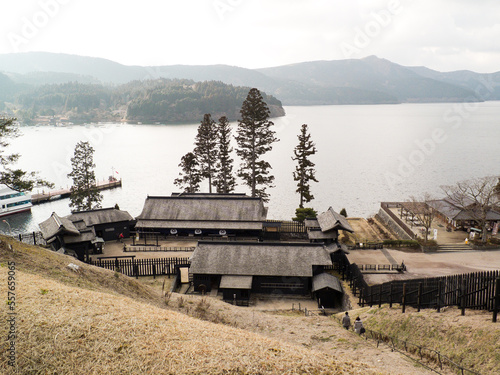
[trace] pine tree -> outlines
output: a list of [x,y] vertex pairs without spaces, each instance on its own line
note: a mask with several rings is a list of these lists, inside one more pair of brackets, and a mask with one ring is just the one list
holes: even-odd
[[228,118],[224,116],[219,119],[216,129],[217,137],[217,162],[216,167],[217,171],[214,180],[214,184],[216,187],[218,193],[230,193],[234,190],[236,183],[233,173],[233,160],[230,155],[233,150],[230,145],[231,135],[231,130]]
[[199,191],[201,179],[201,175],[199,169],[198,170],[199,165],[196,157],[193,152],[189,152],[181,158],[181,162],[178,166],[182,168],[182,172],[178,174],[181,176],[181,177],[174,180],[174,184],[184,189],[184,193],[194,193]]
[[209,193],[212,193],[212,180],[216,172],[215,163],[216,165],[217,151],[217,142],[216,123],[212,119],[210,114],[205,114],[203,120],[198,129],[198,133],[196,136],[194,153],[199,165],[199,170],[202,178],[207,178],[209,186]]
[[266,187],[271,187],[275,177],[269,174],[271,166],[267,161],[260,159],[263,155],[272,149],[272,144],[280,140],[275,137],[275,133],[271,128],[273,122],[269,121],[270,111],[259,90],[253,87],[249,92],[247,97],[243,103],[240,113],[242,118],[239,121],[236,139],[238,146],[236,150],[237,155],[241,158],[241,163],[238,175],[250,189],[252,197],[260,197],[267,202],[269,194],[266,193]]
[[98,190],[96,184],[96,180],[94,171],[95,165],[93,161],[93,155],[94,151],[89,142],[85,142],[81,141],[76,145],[73,158],[71,158],[72,172],[67,176],[72,178],[73,182],[70,195],[70,206],[73,212],[96,209],[101,207],[102,196]]
[[292,218],[293,221],[301,222],[303,223],[304,222],[306,218],[316,218],[317,216],[317,211],[312,208],[297,208],[295,211],[295,217]]
[[301,131],[298,136],[299,144],[295,147],[294,152],[295,157],[291,159],[297,161],[296,169],[293,173],[294,180],[297,181],[297,187],[296,192],[300,193],[300,202],[299,207],[303,209],[303,204],[311,201],[314,197],[310,191],[310,181],[318,182],[315,176],[314,163],[309,160],[309,157],[317,152],[315,145],[311,140],[311,136],[308,133],[308,128],[307,124],[302,124]]

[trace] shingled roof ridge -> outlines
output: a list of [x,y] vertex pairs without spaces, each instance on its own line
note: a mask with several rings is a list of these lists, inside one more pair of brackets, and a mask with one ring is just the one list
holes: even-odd
[[121,211],[113,207],[107,207],[105,208],[97,208],[89,210],[79,211],[72,212],[69,216],[73,215],[74,214],[84,213],[93,212],[103,211],[110,210],[116,210]]
[[297,242],[282,242],[284,241],[276,242],[272,241],[268,242],[262,241],[264,242],[246,241],[230,241],[232,242],[224,241],[207,241],[199,240],[198,245],[204,244],[225,245],[240,245],[263,246],[276,246],[276,247],[280,246],[297,247],[321,247],[325,248],[324,243]]
[[174,200],[179,199],[205,200],[252,200],[259,201],[263,198],[257,197],[250,197],[245,195],[231,196],[223,195],[225,196],[216,196],[218,195],[210,196],[185,196],[181,195],[175,196],[149,196],[148,194],[147,199],[170,199]]

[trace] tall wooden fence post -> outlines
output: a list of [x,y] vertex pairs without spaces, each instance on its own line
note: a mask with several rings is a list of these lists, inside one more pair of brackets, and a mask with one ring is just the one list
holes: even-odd
[[422,301],[422,282],[419,282],[418,287],[417,304],[417,312],[420,312]]
[[493,315],[493,320],[492,320],[494,323],[497,322],[497,318],[498,310],[500,307],[500,277],[497,277],[496,279],[495,294],[494,300]]
[[465,314],[466,296],[466,281],[464,276],[461,281],[461,299],[460,303],[461,307],[461,315],[464,316]]
[[379,300],[378,307],[381,308],[382,302],[383,286],[383,284],[380,284],[379,289]]
[[441,305],[442,287],[442,282],[441,278],[438,282],[437,299],[437,312],[440,312]]
[[405,313],[406,303],[406,283],[403,284],[402,301],[402,313]]
[[392,297],[393,299],[393,284],[391,281],[390,285],[389,298],[389,307],[392,308],[393,301]]

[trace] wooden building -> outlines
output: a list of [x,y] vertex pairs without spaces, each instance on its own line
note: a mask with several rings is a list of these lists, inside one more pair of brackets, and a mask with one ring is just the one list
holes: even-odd
[[98,239],[93,228],[87,226],[83,220],[78,220],[74,222],[66,217],[61,217],[53,212],[50,218],[39,224],[40,229],[43,237],[53,250],[76,256],[79,260],[88,261],[90,253],[96,250],[102,245],[101,240]]
[[261,198],[253,198],[243,194],[208,194],[196,193],[190,194],[182,193],[169,196],[148,196],[146,200],[141,214],[137,217],[136,230],[140,233],[155,232],[163,235],[206,236],[260,236],[267,216],[267,210]]
[[200,241],[193,253],[191,260],[190,273],[193,278],[194,290],[204,292],[208,292],[214,289],[222,290],[225,300],[248,300],[251,293],[286,294],[310,295],[314,276],[323,272],[325,266],[331,266],[332,264],[329,251],[321,244],[271,242],[267,243],[257,242],[210,242]]
[[[477,218],[482,216],[481,212],[474,206],[474,202],[471,200],[465,202],[466,206],[461,206],[448,197],[438,200],[430,201],[426,203],[438,212],[438,217],[449,225],[451,228],[456,229],[467,230],[478,226]],[[490,208],[486,214],[487,229],[491,230],[494,227],[496,223],[500,223],[500,212]]]
[[344,230],[352,233],[353,230],[346,218],[335,211],[330,207],[327,211],[320,214],[315,218],[309,218],[304,221],[308,236],[308,237],[311,242],[323,242],[328,243],[337,242],[339,233],[339,230]]
[[105,241],[117,240],[121,235],[125,238],[130,237],[130,232],[135,224],[134,218],[126,211],[119,210],[115,208],[105,208],[101,209],[96,209],[92,210],[75,212],[66,217],[73,222],[83,220],[88,227],[93,227],[97,237],[101,238]]
[[130,237],[130,229],[134,224],[134,219],[128,212],[119,210],[114,208],[106,208],[76,212],[65,217],[61,217],[54,213],[45,221],[39,224],[43,237],[53,250],[58,251],[60,250],[71,254],[75,253],[80,260],[87,261],[89,254],[101,252],[104,241],[117,240],[122,233],[124,237]]
[[335,308],[342,307],[342,304],[344,292],[341,284],[339,279],[331,274],[326,273],[322,273],[313,277],[312,291],[318,303],[318,307],[331,308]]

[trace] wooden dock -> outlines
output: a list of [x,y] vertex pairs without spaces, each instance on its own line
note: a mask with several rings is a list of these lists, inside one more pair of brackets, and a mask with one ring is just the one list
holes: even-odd
[[[32,194],[31,199],[33,205],[44,203],[69,197],[71,192],[69,187],[66,189],[54,190],[46,192],[42,191],[42,193]],[[95,184],[98,190],[104,190],[116,188],[122,186],[122,181],[121,179],[112,181],[107,180],[99,181]]]

